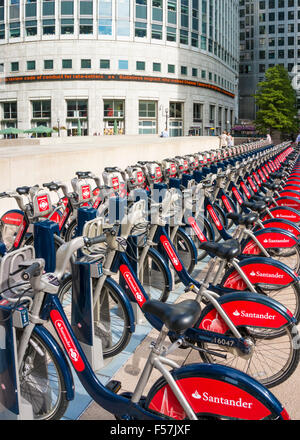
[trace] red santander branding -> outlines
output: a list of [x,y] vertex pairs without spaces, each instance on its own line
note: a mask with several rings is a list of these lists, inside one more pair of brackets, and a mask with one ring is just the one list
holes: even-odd
[[248,199],[252,198],[251,197],[250,191],[249,193],[247,186],[246,188],[246,186],[244,182],[241,182],[241,187],[243,190]]
[[251,282],[255,284],[258,283],[262,283],[280,285],[286,285],[292,282],[293,278],[286,272],[280,268],[277,267],[270,264],[260,263],[255,263],[257,264],[252,263],[252,264],[245,265],[242,269]]
[[146,298],[144,297],[143,293],[140,288],[133,275],[129,269],[127,265],[123,264],[120,266],[120,270],[124,278],[124,279],[135,298],[141,308],[145,301],[146,303]]
[[48,196],[47,195],[43,195],[41,196],[37,196],[37,200],[39,211],[42,212],[48,211],[50,207],[49,204]]
[[112,185],[114,190],[118,190],[119,188],[119,178],[117,177],[112,177]]
[[243,200],[239,193],[239,191],[234,187],[233,186],[232,191],[236,198],[239,204],[241,205],[243,204]]
[[1,222],[4,222],[2,223],[12,225],[19,226],[22,222],[24,216],[23,215],[23,214],[15,212],[10,212],[6,214],[4,214],[1,218]]
[[83,200],[90,199],[91,197],[91,190],[89,185],[84,185],[81,187],[82,195]]
[[182,265],[171,244],[167,237],[165,235],[161,235],[160,240],[171,261],[171,262],[177,272],[182,270]]
[[57,332],[64,346],[73,365],[76,371],[82,372],[86,368],[83,361],[68,330],[60,313],[56,310],[51,310],[50,317]]
[[[176,382],[196,414],[213,414],[230,418],[238,418],[246,420],[255,420],[267,418],[270,414],[270,410],[266,407],[252,395],[231,383],[211,378],[201,377],[190,377],[178,379]],[[149,409],[165,415],[173,419],[180,420],[187,418],[181,406],[169,385],[164,385],[153,397],[149,405]]]
[[201,242],[206,242],[207,240],[205,236],[199,227],[194,217],[189,217],[188,220],[188,222],[196,234],[200,241]]
[[[222,308],[236,326],[250,326],[272,328],[279,328],[287,323],[286,317],[282,315],[267,305],[252,301],[238,300],[222,304]],[[217,310],[213,309],[204,317],[199,326],[200,329],[202,329],[219,333],[225,333],[228,329],[227,325],[224,321],[222,317],[220,317]]]
[[222,195],[221,198],[225,207],[226,207],[227,211],[227,212],[231,213],[234,212],[234,211],[228,199],[225,195]]
[[214,209],[211,205],[208,205],[207,208],[208,211],[218,230],[222,230],[223,228],[222,224],[221,223],[217,214]]

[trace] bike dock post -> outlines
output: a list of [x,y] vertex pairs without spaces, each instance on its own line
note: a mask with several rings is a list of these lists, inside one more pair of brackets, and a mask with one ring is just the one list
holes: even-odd
[[[5,299],[1,299],[0,302],[0,420],[32,420],[33,416],[32,405],[21,396],[18,372],[18,366],[16,350],[16,343],[15,326],[26,325],[28,318],[26,307],[18,307],[12,315],[11,304]],[[30,383],[27,387],[30,388]],[[30,392],[29,388],[27,391]]]
[[[104,366],[103,358],[102,341],[106,340],[101,334],[102,340],[97,334],[102,329],[96,329],[94,315],[96,311],[93,305],[93,296],[92,279],[97,278],[102,275],[102,263],[89,263],[81,259],[72,265],[72,316],[71,323],[74,331],[93,370],[96,371]],[[90,207],[79,207],[77,214],[77,227],[76,236],[82,236],[85,223],[96,218],[97,210]],[[103,314],[105,316],[109,314],[105,312],[109,306],[103,301],[100,311],[97,307],[97,313]],[[82,257],[83,253],[79,249],[78,254],[78,258]]]

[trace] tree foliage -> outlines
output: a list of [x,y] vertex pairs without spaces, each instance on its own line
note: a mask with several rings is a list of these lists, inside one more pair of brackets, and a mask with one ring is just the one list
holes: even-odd
[[264,81],[258,84],[258,90],[255,96],[256,103],[258,107],[257,115],[255,123],[257,129],[263,133],[276,131],[289,133],[298,131],[297,110],[297,103],[296,92],[292,86],[287,70],[283,66],[277,65],[274,67],[269,68],[266,72]]

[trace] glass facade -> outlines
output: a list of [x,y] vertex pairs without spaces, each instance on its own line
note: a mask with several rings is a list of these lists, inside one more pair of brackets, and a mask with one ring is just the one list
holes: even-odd
[[[225,108],[233,109],[239,58],[239,0],[50,0],[0,0],[0,62],[5,75],[13,78],[30,76],[38,78],[27,82],[23,89],[24,96],[20,99],[23,114],[30,108],[33,123],[39,123],[41,118],[48,124],[56,125],[57,119],[66,129],[66,134],[74,136],[79,130],[84,134],[121,134],[125,133],[156,134],[167,124],[170,136],[180,136],[189,133],[189,125],[195,125],[197,134],[206,134],[214,123],[217,134],[224,125]],[[223,117],[210,118],[209,107],[212,100],[216,109],[221,108]],[[68,84],[66,88],[60,79],[52,82],[50,75],[61,75]],[[84,81],[90,75],[101,76],[101,82]],[[168,91],[164,94],[156,91],[157,84]],[[135,128],[127,122],[133,114],[135,119]],[[8,87],[17,91],[18,83],[11,82]],[[39,84],[38,76],[47,76],[43,85]],[[293,49],[291,38],[288,42],[290,57]],[[137,86],[133,86],[136,77],[142,78]],[[0,124],[7,123],[2,112]],[[122,76],[123,84],[119,84],[117,75]],[[13,123],[26,123],[17,118]],[[23,42],[28,43],[24,55]],[[76,79],[76,85],[72,83],[72,74]],[[7,95],[7,101],[11,100],[12,95]],[[45,116],[37,117],[39,111]]]

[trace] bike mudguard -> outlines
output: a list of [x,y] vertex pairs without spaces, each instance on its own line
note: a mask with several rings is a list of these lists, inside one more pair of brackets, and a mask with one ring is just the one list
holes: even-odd
[[[279,329],[288,324],[296,322],[291,312],[285,306],[273,299],[264,295],[247,291],[236,291],[224,295],[218,298],[218,302],[226,313],[235,326],[247,326],[264,328]],[[214,306],[210,303],[202,311],[199,319],[194,327],[204,330],[224,334],[230,329]]]
[[[269,228],[279,228],[281,229],[289,232],[299,239],[300,235],[300,227],[288,220],[283,219],[279,218],[273,218],[263,221],[263,223],[264,227]],[[257,224],[253,230],[254,232],[261,229],[262,228],[258,225]]]
[[[254,420],[273,418],[284,419],[289,419],[289,415],[274,395],[261,384],[251,377],[240,371],[226,366],[215,364],[192,364],[169,371],[195,413],[202,417],[221,417],[237,419]],[[173,419],[181,420],[187,418],[178,400],[169,386],[164,379],[160,378],[154,383],[149,392],[145,404],[146,409],[158,414],[162,414]]]
[[[259,256],[260,257],[250,257],[239,261],[239,265],[244,273],[253,285],[271,285],[286,286],[294,282],[298,282],[299,280],[298,275],[291,270],[288,266],[272,258]],[[231,268],[225,273],[221,282],[221,285],[228,288],[239,290],[247,290],[247,285],[235,268]]]
[[[270,213],[272,214],[274,218],[288,220],[294,223],[300,223],[300,212],[296,209],[290,207],[284,206],[274,206],[276,207],[270,209]],[[268,220],[270,219],[270,215],[266,213],[263,216],[262,221]]]
[[289,191],[293,191],[300,192],[300,185],[298,185],[294,183],[287,183],[283,188],[284,191],[288,190]]
[[[284,206],[293,208],[299,211],[300,211],[300,199],[298,199],[294,197],[290,197],[284,196],[286,197],[280,197],[275,199],[278,206]],[[275,207],[274,203],[273,205],[272,203],[271,208]]]
[[[254,232],[256,238],[261,244],[265,249],[276,248],[290,248],[298,244],[299,244],[297,237],[291,233],[285,230],[273,227],[268,227]],[[250,237],[249,237],[242,241],[241,245],[242,253],[249,255],[260,255],[262,252],[257,243]]]
[[21,222],[22,223],[24,216],[24,215],[23,211],[15,209],[7,211],[5,214],[2,215],[0,219],[4,224],[16,226],[20,226]]
[[292,190],[291,190],[284,188],[284,190],[280,191],[279,192],[279,196],[282,197],[292,197],[298,199],[300,198],[300,192]]
[[56,360],[64,377],[65,382],[66,386],[66,396],[67,400],[74,400],[74,386],[73,377],[70,369],[69,364],[62,349],[55,339],[51,334],[45,327],[37,324],[34,328],[33,333],[37,334],[41,338],[45,344],[45,346],[49,347],[53,356]]

